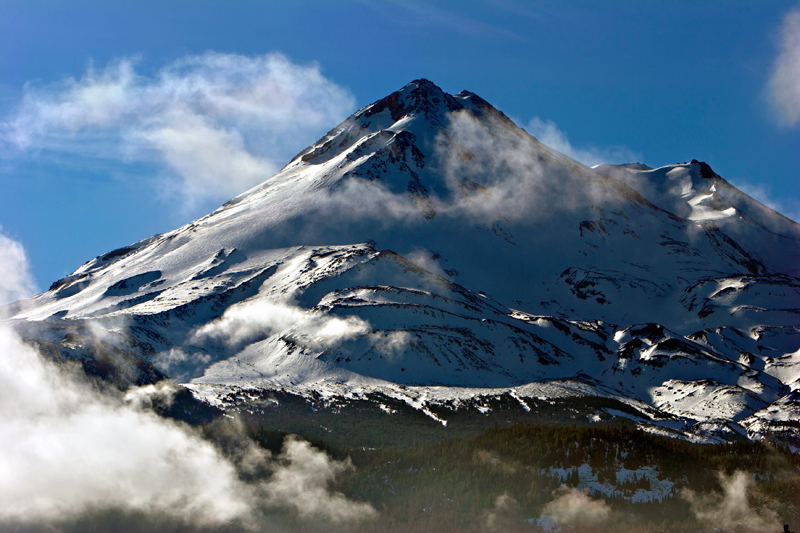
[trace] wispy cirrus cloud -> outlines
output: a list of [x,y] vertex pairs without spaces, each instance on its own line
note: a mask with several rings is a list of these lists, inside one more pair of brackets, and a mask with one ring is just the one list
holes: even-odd
[[91,65],[80,79],[70,78],[48,85],[27,84],[15,112],[0,123],[0,140],[11,157],[34,151],[116,161],[121,165],[134,161],[154,162],[168,170],[169,179],[161,185],[185,204],[206,200],[224,200],[268,178],[296,152],[348,115],[356,105],[351,93],[323,76],[318,64],[300,65],[277,53],[255,56],[208,52],[204,54],[187,56],[165,66],[152,76],[137,73],[137,59],[122,58],[98,70]]
[[791,126],[797,126],[800,122],[800,7],[796,7],[784,15],[779,44],[779,53],[774,65],[769,83],[769,93],[771,101],[782,123]]

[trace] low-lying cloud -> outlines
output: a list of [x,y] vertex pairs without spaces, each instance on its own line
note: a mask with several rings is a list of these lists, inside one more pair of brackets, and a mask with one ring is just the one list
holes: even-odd
[[268,502],[273,505],[292,508],[302,517],[333,520],[335,522],[358,521],[375,517],[377,513],[371,505],[361,502],[348,501],[342,493],[329,491],[329,486],[336,477],[352,467],[350,461],[332,461],[325,453],[313,448],[309,443],[294,437],[288,437],[284,444],[283,451],[278,458],[278,467],[263,488]]
[[185,203],[227,199],[268,178],[290,157],[352,112],[356,102],[350,92],[324,77],[318,64],[300,65],[277,53],[255,56],[209,52],[182,58],[162,68],[153,77],[137,73],[135,59],[122,58],[99,70],[90,66],[80,79],[69,78],[55,84],[40,86],[28,84],[16,112],[0,123],[0,141],[18,151],[45,150],[91,158],[112,159],[122,165],[132,161],[156,162],[167,167],[174,178],[163,182],[164,193],[177,195]]
[[[251,529],[268,522],[270,509],[288,510],[296,516],[340,522],[370,518],[377,514],[369,504],[351,501],[329,487],[335,476],[350,468],[349,462],[336,461],[297,438],[288,439],[282,453],[277,458],[255,444],[234,427],[227,432],[235,445],[229,450],[214,445],[188,426],[158,416],[149,408],[155,399],[168,402],[177,388],[168,382],[128,390],[124,395],[98,391],[88,383],[79,366],[49,362],[25,342],[6,324],[0,323],[0,448],[0,527],[42,526],[71,523],[110,512],[133,513],[156,520],[169,520],[189,527],[216,529],[231,525]],[[27,262],[19,261],[21,244],[1,248],[0,262],[10,268],[4,272],[8,279],[26,279]],[[17,288],[0,284],[0,298],[15,294]],[[217,443],[226,440],[215,435]]]
[[586,493],[574,488],[562,487],[554,493],[555,498],[544,506],[541,512],[541,516],[549,516],[554,518],[560,526],[568,525],[577,526],[590,526],[604,523],[610,518],[611,509],[604,500],[593,499]]
[[764,184],[755,184],[740,180],[736,180],[733,184],[736,188],[777,212],[790,219],[796,222],[800,221],[800,200],[789,197],[777,195]]
[[4,437],[0,441],[0,521],[42,521],[70,519],[100,508],[108,508],[163,514],[193,524],[217,524],[251,518],[253,493],[239,481],[235,470],[212,445],[179,426],[121,400],[99,394],[45,361],[5,326],[0,326],[0,431]]
[[780,531],[780,523],[776,514],[767,508],[754,509],[749,500],[748,493],[754,484],[753,476],[741,471],[737,471],[728,476],[721,472],[717,474],[722,488],[722,493],[704,494],[698,494],[688,489],[682,491],[681,496],[689,502],[693,513],[700,522],[711,524],[717,528],[728,528],[756,533],[765,532]]
[[[472,220],[487,224],[500,236],[505,223],[544,218],[563,210],[576,209],[607,201],[611,196],[606,182],[591,170],[543,147],[522,130],[498,123],[494,118],[483,120],[464,110],[451,113],[446,126],[436,135],[431,152],[427,154],[438,176],[428,181],[423,175],[415,189],[412,183],[399,192],[379,180],[366,180],[351,176],[337,183],[335,187],[313,190],[301,197],[279,199],[286,205],[279,213],[289,218],[293,212],[312,214],[319,219],[335,219],[338,224],[321,226],[308,220],[292,235],[302,234],[301,242],[309,242],[332,237],[338,240],[352,230],[354,239],[363,239],[365,230],[371,233],[389,230],[399,222],[412,225],[437,217]],[[413,250],[408,259],[437,274],[439,270],[430,259],[423,258],[419,250]],[[327,233],[329,228],[336,229],[333,235]],[[420,175],[429,170],[425,169],[419,168]],[[415,177],[412,171],[405,179]]]
[[506,531],[515,525],[515,513],[517,506],[517,501],[506,492],[496,497],[492,508],[485,512],[485,524],[487,530],[494,531]]
[[266,338],[271,335],[280,333],[291,335],[294,340],[308,347],[315,348],[327,347],[370,331],[370,324],[356,316],[340,317],[325,314],[318,311],[304,309],[286,302],[275,302],[262,299],[240,303],[227,309],[221,317],[199,328],[193,335],[193,341],[198,342],[208,339],[220,340],[230,345],[236,345]]
[[789,126],[797,126],[800,122],[800,7],[796,7],[785,14],[781,30],[778,56],[773,67],[768,87],[771,101],[782,122]]

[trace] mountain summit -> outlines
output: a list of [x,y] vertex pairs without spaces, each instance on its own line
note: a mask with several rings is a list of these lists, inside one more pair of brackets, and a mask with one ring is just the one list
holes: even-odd
[[117,381],[141,381],[145,367],[172,377],[217,404],[232,390],[280,390],[329,396],[380,393],[424,409],[431,402],[505,393],[523,397],[567,396],[612,398],[633,408],[644,425],[692,438],[762,437],[770,432],[796,440],[794,395],[800,376],[800,227],[740,192],[700,161],[652,169],[643,165],[587,167],[540,143],[480,97],[467,91],[450,95],[423,78],[361,109],[294,158],[279,173],[191,224],[96,257],[40,295],[12,305],[15,325],[40,348],[85,361],[111,352]]

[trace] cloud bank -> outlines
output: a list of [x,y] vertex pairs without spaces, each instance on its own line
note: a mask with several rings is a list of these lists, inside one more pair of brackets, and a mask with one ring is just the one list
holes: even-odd
[[165,193],[178,195],[186,204],[209,199],[227,199],[268,178],[279,169],[278,163],[286,160],[352,111],[356,104],[351,93],[324,77],[318,64],[298,65],[279,53],[255,56],[209,52],[182,58],[164,67],[152,76],[137,73],[135,59],[121,59],[99,70],[91,65],[80,79],[70,78],[55,84],[42,86],[26,85],[22,99],[15,113],[0,123],[0,139],[17,151],[46,150],[86,157],[117,160],[120,164],[131,161],[155,162],[168,168],[172,178],[163,183]]
[[784,17],[781,32],[779,48],[779,54],[774,65],[769,83],[769,92],[771,100],[782,122],[789,126],[797,126],[800,122],[800,7],[789,11]]
[[[124,396],[98,392],[88,384],[79,369],[72,373],[67,365],[48,362],[5,324],[0,323],[0,446],[0,529],[25,525],[65,524],[110,512],[138,513],[157,521],[167,520],[195,528],[218,528],[233,524],[249,529],[268,523],[268,514],[272,508],[288,509],[298,517],[337,521],[356,520],[374,517],[376,512],[369,504],[349,501],[340,493],[330,489],[332,478],[351,467],[349,462],[332,461],[327,455],[296,438],[287,440],[283,452],[275,458],[233,428],[228,428],[235,452],[217,447],[189,427],[157,416],[148,408],[155,396],[168,401],[175,389],[162,383],[129,390]],[[0,256],[7,282],[0,286],[0,298],[19,292],[9,280],[28,280],[22,245],[4,236]],[[246,479],[258,472],[269,473],[265,476]],[[225,440],[218,430],[217,442]]]
[[[379,180],[368,180],[353,176],[339,182],[333,188],[320,188],[282,201],[281,216],[287,217],[296,212],[312,213],[320,219],[336,219],[335,234],[310,221],[292,226],[293,236],[302,233],[303,237],[295,242],[310,242],[326,238],[342,239],[347,230],[353,230],[354,239],[364,238],[354,228],[369,226],[369,232],[390,230],[397,221],[411,225],[437,217],[472,220],[487,224],[499,235],[504,235],[503,224],[549,217],[559,211],[578,209],[613,199],[613,192],[609,193],[607,184],[590,170],[540,146],[525,131],[489,120],[482,120],[463,110],[449,113],[447,125],[435,135],[432,153],[439,176],[429,180],[424,175],[419,187],[396,192]],[[412,250],[406,258],[435,274],[442,274],[442,270],[418,250]],[[629,155],[615,158],[598,157],[584,158],[588,162],[615,160],[628,161],[636,159],[635,154],[619,149]]]
[[7,328],[0,330],[0,411],[0,430],[4,436],[0,447],[0,521],[45,521],[70,519],[102,507],[167,515],[192,524],[219,524],[248,517],[251,511],[250,492],[239,482],[235,470],[212,445],[155,415],[99,395],[59,372],[57,368],[43,361],[35,351],[25,345]]
[[575,488],[564,487],[554,492],[555,498],[546,504],[542,510],[541,516],[552,516],[559,525],[586,526],[601,524],[607,521],[611,514],[611,510],[604,500],[597,500],[593,499],[583,492]]

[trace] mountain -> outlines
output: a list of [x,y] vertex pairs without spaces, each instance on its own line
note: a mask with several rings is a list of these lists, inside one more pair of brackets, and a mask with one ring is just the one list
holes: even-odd
[[202,398],[224,408],[233,396],[243,410],[260,403],[266,390],[311,397],[368,399],[388,412],[387,399],[409,405],[446,424],[447,413],[468,405],[483,412],[485,398],[513,397],[527,413],[531,399],[581,398],[613,401],[627,409],[591,408],[587,417],[629,417],[644,429],[701,441],[777,437],[798,444],[796,391],[800,382],[800,226],[737,190],[701,161],[652,168],[639,164],[587,167],[538,142],[479,96],[467,91],[450,96],[428,80],[418,80],[353,114],[263,183],[186,226],[95,257],[36,297],[9,305],[13,324],[30,343],[57,359],[78,359],[89,371],[122,386],[172,377]]

